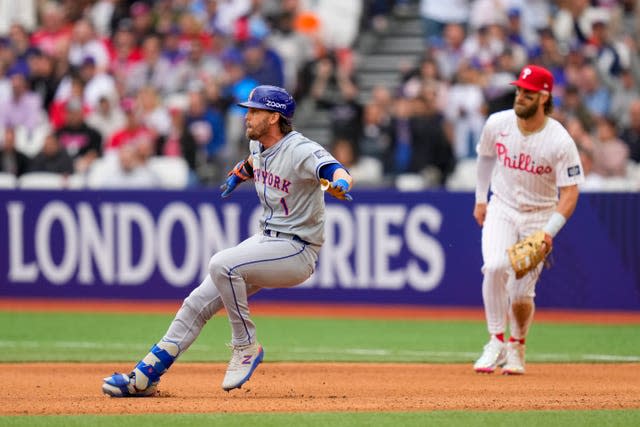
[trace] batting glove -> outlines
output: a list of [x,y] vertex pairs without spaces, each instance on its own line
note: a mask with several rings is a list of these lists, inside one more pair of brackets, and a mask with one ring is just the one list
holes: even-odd
[[228,197],[232,191],[234,191],[238,184],[244,181],[234,174],[228,176],[225,182],[219,188],[223,191],[220,197],[224,198]]
[[340,200],[352,201],[353,199],[351,195],[347,192],[349,187],[348,182],[344,179],[339,179],[333,182],[329,182],[328,180],[321,178],[320,181],[322,189],[334,197]]

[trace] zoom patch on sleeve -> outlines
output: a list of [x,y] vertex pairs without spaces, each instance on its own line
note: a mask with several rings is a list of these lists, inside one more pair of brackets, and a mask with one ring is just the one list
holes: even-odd
[[574,165],[576,166],[572,166],[567,169],[568,175],[570,177],[572,177],[577,176],[581,174],[580,167],[579,165]]
[[316,157],[319,159],[330,155],[326,150],[322,149],[320,150],[318,150],[313,153],[315,157]]

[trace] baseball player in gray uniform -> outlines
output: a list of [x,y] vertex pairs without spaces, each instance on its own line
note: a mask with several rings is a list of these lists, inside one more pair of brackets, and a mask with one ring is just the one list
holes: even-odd
[[264,357],[264,350],[257,340],[256,327],[250,316],[247,298],[263,288],[291,287],[302,283],[313,273],[323,241],[323,232],[325,213],[324,190],[340,200],[351,200],[349,192],[353,181],[346,169],[321,146],[293,129],[291,121],[295,110],[295,100],[283,88],[263,85],[255,88],[250,94],[248,101],[238,104],[248,109],[245,120],[250,153],[246,159],[238,163],[222,186],[222,197],[227,197],[243,181],[252,179],[264,212],[260,221],[261,231],[234,247],[223,250],[212,256],[209,265],[209,274],[202,282],[184,301],[164,336],[128,374],[116,373],[104,379],[102,389],[105,394],[115,397],[136,397],[154,395],[161,377],[174,362],[195,340],[208,320],[224,306],[230,322],[232,355],[221,387],[227,391],[241,387],[251,376]]

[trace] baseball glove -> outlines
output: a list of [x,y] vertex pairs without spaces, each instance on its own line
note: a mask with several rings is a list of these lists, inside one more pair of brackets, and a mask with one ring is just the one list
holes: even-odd
[[551,251],[551,245],[544,230],[538,230],[516,243],[507,249],[509,259],[515,273],[517,279],[519,279],[538,266],[540,262],[543,262]]

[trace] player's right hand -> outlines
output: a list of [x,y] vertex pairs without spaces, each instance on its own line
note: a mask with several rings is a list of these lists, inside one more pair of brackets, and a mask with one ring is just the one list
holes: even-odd
[[351,195],[347,192],[349,188],[349,184],[346,180],[341,178],[336,180],[337,181],[329,182],[328,180],[321,178],[320,181],[322,190],[330,194],[334,197],[340,200],[352,201],[353,199]]
[[228,197],[232,191],[234,191],[238,184],[242,182],[241,178],[234,174],[230,174],[227,178],[225,182],[219,187],[223,191],[220,197],[224,198]]
[[486,203],[476,203],[474,208],[473,215],[477,222],[480,227],[482,227],[484,223],[486,217],[487,205]]

